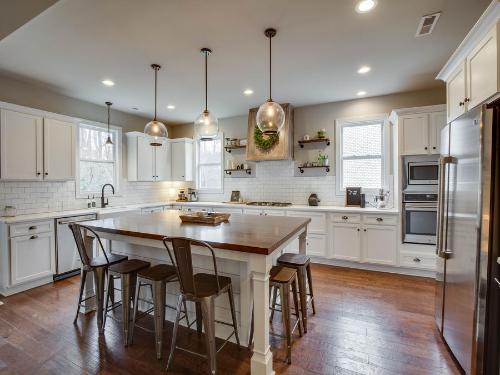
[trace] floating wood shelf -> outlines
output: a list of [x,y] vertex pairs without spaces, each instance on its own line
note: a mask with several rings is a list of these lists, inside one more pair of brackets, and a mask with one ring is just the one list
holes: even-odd
[[305,140],[299,140],[298,143],[300,147],[300,148],[304,148],[304,144],[315,143],[325,143],[327,147],[328,146],[330,145],[330,139],[328,138],[313,138],[315,139]]
[[231,153],[232,150],[235,149],[241,149],[246,148],[246,145],[240,145],[238,146],[224,146],[224,150],[225,148],[226,152]]
[[325,171],[328,173],[330,170],[330,166],[298,166],[300,173],[304,173],[304,169],[322,168],[325,168]]
[[226,169],[224,170],[226,174],[231,175],[233,171],[234,172],[243,172],[243,171],[250,175],[252,172],[251,168],[247,168],[249,169]]

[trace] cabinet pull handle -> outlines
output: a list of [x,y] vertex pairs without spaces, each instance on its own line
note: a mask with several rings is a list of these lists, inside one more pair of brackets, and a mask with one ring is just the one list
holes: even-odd
[[413,260],[413,261],[418,263],[421,262],[421,259],[417,257],[416,256]]
[[344,220],[348,220],[348,216],[342,216],[343,221]]
[[382,222],[383,220],[383,218],[379,217],[376,218],[377,222]]
[[31,226],[27,229],[29,230],[33,230],[37,229],[37,226]]
[[36,235],[32,235],[30,238],[30,240],[32,240],[38,238],[38,236]]

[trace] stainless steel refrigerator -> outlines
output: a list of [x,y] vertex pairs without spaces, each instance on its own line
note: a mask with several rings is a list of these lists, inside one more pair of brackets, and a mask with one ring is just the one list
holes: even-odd
[[436,323],[443,339],[466,374],[499,374],[498,361],[498,304],[500,289],[496,282],[499,278],[498,247],[498,237],[500,229],[499,209],[494,210],[498,203],[500,152],[500,145],[497,127],[500,126],[498,100],[471,110],[444,128],[441,134],[441,152],[440,165],[437,251],[438,257],[436,299]]

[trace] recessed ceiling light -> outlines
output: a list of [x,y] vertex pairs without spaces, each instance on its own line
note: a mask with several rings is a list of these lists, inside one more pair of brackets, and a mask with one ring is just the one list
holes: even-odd
[[359,68],[357,72],[360,74],[365,74],[371,71],[371,67],[367,66],[363,66]]
[[359,96],[363,96],[367,94],[366,91],[360,91],[356,94]]
[[112,80],[106,79],[102,81],[102,85],[103,84],[107,86],[114,86],[115,84]]
[[245,89],[243,93],[248,96],[253,94],[253,90],[251,89]]
[[173,105],[169,105],[168,104],[167,109],[172,110],[176,109],[175,108],[175,106]]
[[365,13],[370,11],[374,9],[377,4],[377,0],[360,0],[357,4],[355,8],[358,13]]

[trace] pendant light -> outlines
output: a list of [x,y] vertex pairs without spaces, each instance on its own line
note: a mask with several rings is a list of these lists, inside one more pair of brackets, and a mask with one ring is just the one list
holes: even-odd
[[202,48],[201,51],[205,58],[205,109],[196,119],[194,123],[194,131],[196,138],[203,141],[206,140],[211,140],[217,137],[219,130],[218,122],[218,118],[208,111],[208,55],[212,53],[212,50],[208,48]]
[[110,130],[110,106],[113,104],[110,102],[105,102],[105,103],[107,107],[107,128],[108,136],[105,144],[108,145],[113,145],[113,143],[111,139]]
[[283,108],[277,103],[272,100],[271,92],[272,86],[272,49],[271,40],[277,33],[276,29],[270,28],[265,30],[265,35],[269,40],[269,99],[259,107],[256,117],[256,124],[263,134],[268,135],[276,134],[283,128],[285,120],[285,114]]
[[161,122],[157,120],[157,74],[159,69],[160,71],[161,66],[157,64],[152,64],[151,67],[155,73],[155,107],[154,116],[153,120],[146,125],[144,129],[144,133],[150,137],[150,146],[162,146],[162,142],[160,138],[168,138],[168,132],[166,126]]

